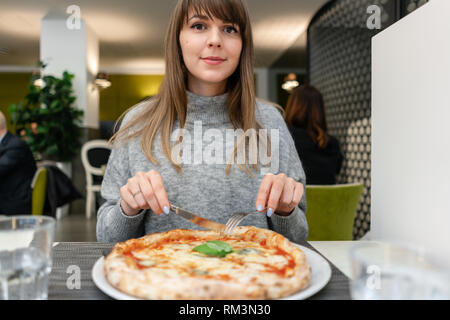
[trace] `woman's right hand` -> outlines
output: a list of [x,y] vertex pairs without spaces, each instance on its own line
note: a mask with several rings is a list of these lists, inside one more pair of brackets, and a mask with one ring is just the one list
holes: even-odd
[[165,188],[164,187],[161,175],[156,170],[152,170],[148,172],[138,172],[134,177],[130,178],[126,184],[120,188],[120,192],[121,198],[120,205],[124,213],[129,216],[137,215],[141,209],[150,209],[155,213],[159,215],[166,213],[168,215],[170,206]]

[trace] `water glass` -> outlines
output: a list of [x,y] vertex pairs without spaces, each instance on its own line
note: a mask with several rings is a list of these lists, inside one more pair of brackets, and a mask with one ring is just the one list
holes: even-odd
[[36,216],[12,216],[8,217],[0,218],[0,300],[38,300],[47,299],[48,293],[48,283],[52,262],[52,247],[55,230],[55,221],[52,217]]
[[352,299],[361,300],[430,300],[449,299],[449,288],[450,282],[449,270],[445,267],[445,263],[434,258],[422,248],[404,245],[370,241],[357,244],[350,249],[350,257],[352,269],[351,292]]

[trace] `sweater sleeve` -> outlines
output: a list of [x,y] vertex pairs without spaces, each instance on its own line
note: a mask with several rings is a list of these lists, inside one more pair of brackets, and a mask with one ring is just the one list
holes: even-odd
[[131,238],[136,238],[144,235],[144,219],[145,211],[134,216],[129,216],[125,215],[120,206],[120,188],[125,185],[130,177],[128,165],[126,146],[119,149],[113,149],[110,156],[103,180],[101,190],[101,195],[106,201],[98,210],[97,224],[96,229],[98,242],[118,242],[127,240]]
[[[295,144],[283,118],[279,112],[274,107],[268,107],[272,109],[265,112],[267,117],[271,118],[269,126],[279,130],[279,158],[280,160],[278,173],[284,173],[289,177],[302,184],[305,190],[306,184],[306,176],[296,149]],[[306,241],[308,234],[308,225],[305,214],[306,210],[306,197],[304,192],[298,206],[293,211],[289,216],[282,216],[275,213],[271,216],[269,224],[274,231],[280,233],[291,241],[297,243]]]
[[[281,234],[282,234],[290,240],[297,243],[306,241],[308,234],[308,225],[305,214],[306,210],[306,198],[305,194],[306,180],[304,171],[292,140],[292,144],[289,149],[289,159],[287,164],[286,175],[301,183],[304,188],[304,192],[298,206],[293,211],[289,216],[282,216],[275,213],[271,217],[273,226],[273,230]],[[288,138],[291,140],[290,135]]]
[[[98,209],[96,231],[98,242],[118,242],[143,236],[145,232],[144,219],[146,210],[134,216],[129,216],[125,215],[120,206],[120,188],[126,184],[131,175],[129,165],[129,160],[128,143],[114,147],[109,157],[101,188],[101,196],[107,201]],[[124,119],[122,125],[128,120],[131,114],[127,114]]]
[[297,153],[295,149],[291,147],[289,151],[289,158],[287,166],[286,175],[301,183],[304,188],[304,192],[298,206],[293,211],[289,216],[282,216],[275,213],[271,216],[274,231],[282,234],[290,240],[297,243],[306,241],[309,229],[305,214],[306,210],[306,198],[305,194],[306,180],[304,171]]

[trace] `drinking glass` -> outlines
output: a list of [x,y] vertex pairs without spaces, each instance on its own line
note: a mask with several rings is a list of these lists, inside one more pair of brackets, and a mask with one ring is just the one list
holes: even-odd
[[55,219],[51,217],[41,216],[12,216],[8,217],[0,218],[0,300],[36,300],[47,299],[48,293],[48,283],[52,262],[52,246],[55,230]]
[[449,295],[450,276],[444,262],[434,258],[422,248],[409,246],[404,244],[396,244],[370,241],[357,244],[350,248],[350,257],[352,269],[352,278],[350,287],[352,299],[361,300],[419,300],[448,299]]

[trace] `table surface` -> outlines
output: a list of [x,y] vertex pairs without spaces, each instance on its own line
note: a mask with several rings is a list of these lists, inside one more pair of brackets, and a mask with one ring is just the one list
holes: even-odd
[[[49,283],[48,300],[101,300],[112,299],[97,288],[92,279],[92,269],[95,263],[104,253],[112,248],[113,244],[109,243],[87,242],[61,242],[55,244],[53,250],[53,265]],[[349,278],[342,272],[322,254],[321,255],[330,263],[332,274],[330,281],[324,288],[309,299],[332,300],[346,300],[350,299],[349,283]],[[73,278],[75,268],[69,266],[79,266],[81,282],[80,289],[74,288],[70,290],[68,285]],[[306,242],[300,244],[319,253],[313,246]]]
[[349,278],[352,279],[350,258],[349,257],[349,251],[351,247],[357,243],[366,242],[359,239],[359,241],[310,241],[309,243],[319,252],[324,256],[333,264],[343,273]]

